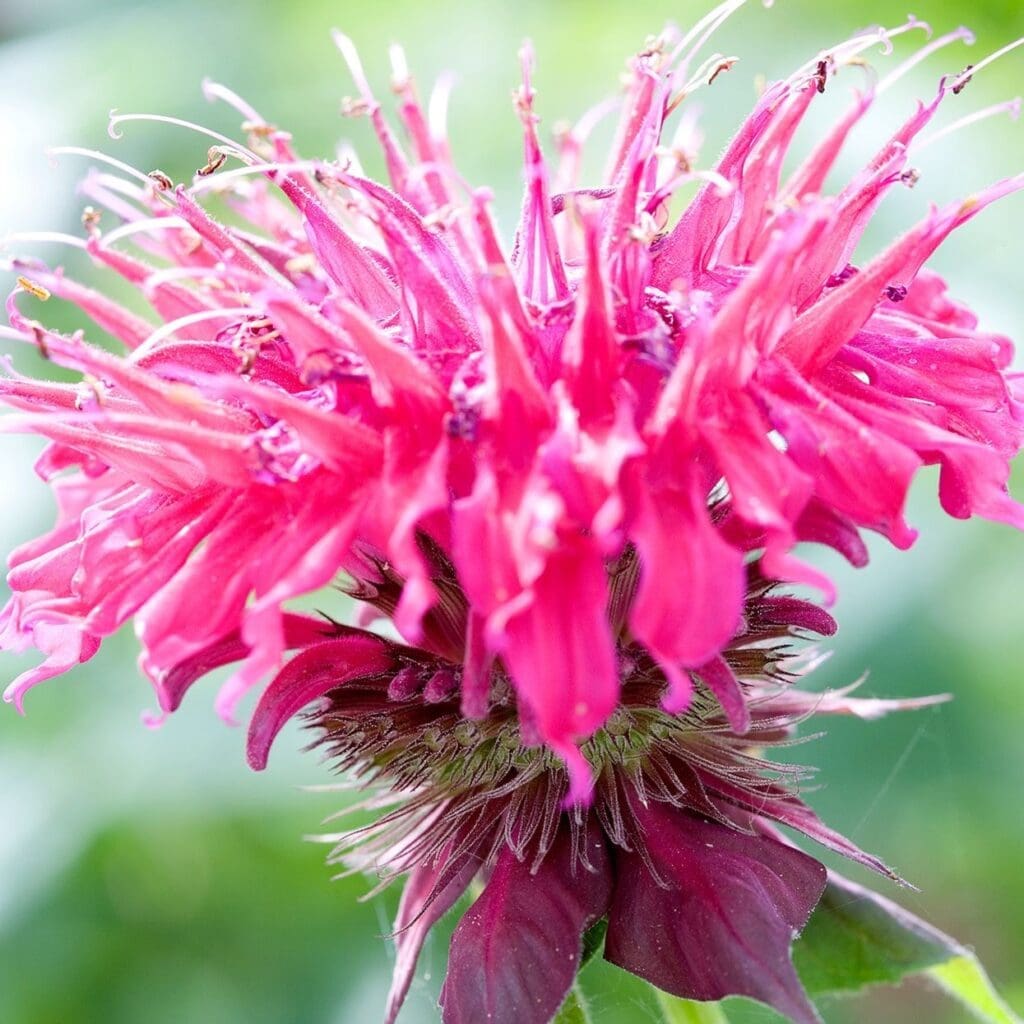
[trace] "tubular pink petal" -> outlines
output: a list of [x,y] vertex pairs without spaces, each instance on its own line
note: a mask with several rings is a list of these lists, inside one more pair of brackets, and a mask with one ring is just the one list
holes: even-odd
[[607,584],[602,557],[584,539],[549,556],[542,571],[526,593],[523,609],[513,614],[503,626],[499,647],[521,699],[530,707],[542,738],[555,747],[592,733],[614,709],[618,696],[618,674],[613,646],[606,626]]
[[[166,712],[173,712],[179,707],[186,693],[197,680],[215,669],[244,659],[250,647],[242,638],[241,631],[237,629],[171,667],[152,680],[161,709]],[[286,645],[289,649],[310,647],[337,634],[337,627],[320,619],[288,613],[283,616]]]
[[348,298],[364,307],[373,318],[380,319],[390,316],[398,309],[398,294],[393,284],[369,255],[328,213],[322,204],[313,197],[304,195],[301,209],[304,216],[307,236],[323,267]]
[[[631,497],[627,486],[627,497],[634,519],[630,532],[639,553],[641,565],[639,585],[629,619],[632,632],[653,653],[670,679],[680,666],[697,667],[716,655],[735,628],[740,616],[742,601],[742,554],[723,540],[710,520],[695,479],[681,485],[680,489],[662,490],[652,497],[642,493],[633,476]],[[702,594],[702,600],[693,600],[694,594]]]
[[358,679],[378,676],[390,668],[392,660],[383,641],[371,634],[353,634],[307,647],[294,657],[278,674],[263,693],[255,710],[248,731],[246,754],[250,767],[257,771],[265,769],[271,744],[287,721],[308,704],[328,691]]
[[819,303],[798,318],[779,343],[779,352],[787,357],[802,373],[811,374],[823,367],[869,318],[886,286],[896,281],[912,281],[925,261],[949,234],[998,199],[1024,188],[1024,175],[998,183],[969,199],[932,214],[900,239],[862,271],[835,289]]
[[621,354],[608,298],[606,294],[597,223],[591,219],[586,225],[586,269],[576,299],[577,309],[572,326],[566,336],[562,351],[563,370],[569,383],[574,404],[585,426],[594,420],[608,418],[613,412],[614,385],[619,376]]
[[553,222],[547,169],[535,130],[538,119],[533,111],[534,92],[530,80],[534,57],[530,45],[525,43],[520,52],[523,83],[514,98],[524,132],[524,168],[526,183],[520,220],[513,249],[512,261],[519,273],[520,286],[526,298],[543,305],[559,302],[569,296],[569,288]]
[[[32,644],[47,656],[40,666],[26,670],[14,679],[3,691],[3,701],[13,704],[19,713],[24,714],[23,702],[26,693],[40,683],[63,674],[78,665],[90,660],[99,650],[100,638],[83,632],[72,623],[44,622],[34,623],[28,630]],[[9,630],[5,629],[0,632],[0,639],[4,639],[4,646],[9,646],[2,634]]]

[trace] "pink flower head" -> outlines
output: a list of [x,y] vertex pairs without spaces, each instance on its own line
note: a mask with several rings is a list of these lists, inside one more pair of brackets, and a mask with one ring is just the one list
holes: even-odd
[[[1006,489],[1009,462],[1024,441],[1020,379],[1008,373],[1010,342],[983,331],[924,263],[952,230],[1024,183],[1021,175],[927,216],[862,268],[849,260],[884,195],[917,182],[909,155],[923,130],[971,75],[947,76],[836,195],[824,185],[848,134],[882,90],[870,82],[790,176],[780,172],[805,112],[868,48],[921,24],[855,37],[766,89],[713,171],[698,171],[676,108],[730,63],[698,57],[711,32],[739,3],[730,0],[681,37],[667,33],[633,60],[605,180],[580,182],[580,154],[599,111],[559,139],[555,165],[541,151],[528,50],[515,103],[524,138],[526,194],[511,250],[497,239],[487,190],[469,187],[453,167],[444,129],[444,88],[423,109],[397,51],[394,84],[407,144],[394,136],[347,38],[336,36],[359,90],[345,109],[371,119],[387,160],[388,186],[364,177],[353,155],[335,162],[299,159],[288,137],[221,85],[206,86],[245,117],[247,145],[171,118],[118,114],[110,124],[162,119],[213,137],[205,163],[189,186],[89,153],[114,167],[86,178],[85,238],[62,237],[135,286],[153,309],[148,318],[37,260],[19,260],[4,336],[27,342],[83,380],[71,385],[9,374],[0,379],[4,426],[50,439],[36,469],[58,498],[56,527],[13,553],[0,645],[44,653],[4,694],[20,708],[27,689],[94,656],[104,638],[133,620],[162,712],[171,713],[203,673],[234,664],[216,706],[230,721],[247,691],[263,686],[249,729],[248,758],[260,770],[282,725],[305,708],[328,754],[382,794],[377,824],[338,837],[344,862],[408,878],[397,925],[398,958],[388,1020],[403,1002],[425,934],[478,875],[486,888],[457,928],[442,999],[446,1024],[485,1020],[542,1024],[555,1013],[579,965],[582,935],[606,919],[605,957],[674,993],[699,1000],[749,994],[804,1024],[817,1019],[790,964],[790,944],[821,894],[825,870],[776,831],[784,824],[881,871],[888,869],[822,824],[787,785],[800,777],[758,755],[814,711],[874,716],[901,704],[801,694],[788,639],[835,629],[828,614],[779,590],[780,583],[831,585],[793,553],[799,541],[822,542],[862,566],[865,528],[904,548],[915,539],[902,510],[918,467],[938,463],[945,511],[1024,524]],[[67,299],[124,347],[120,354],[32,319],[25,298]],[[354,626],[296,614],[288,602],[340,582],[364,611]],[[675,191],[696,182],[696,196],[674,221],[669,209]],[[202,202],[214,192],[231,210],[220,220]],[[936,39],[909,63],[965,36]],[[366,628],[384,617],[401,639]]]
[[[847,260],[884,193],[914,180],[907,149],[961,80],[947,77],[849,185],[832,197],[821,189],[845,135],[873,100],[870,87],[788,181],[779,170],[801,116],[840,68],[874,39],[857,39],[766,90],[713,173],[698,176],[660,146],[666,119],[696,83],[692,33],[636,57],[606,183],[587,190],[575,180],[582,129],[563,139],[560,170],[551,172],[540,150],[527,52],[517,102],[525,139],[526,189],[522,217],[510,257],[495,238],[486,191],[467,189],[452,166],[438,113],[428,122],[401,67],[395,83],[413,154],[402,153],[365,81],[350,43],[338,38],[387,155],[392,189],[363,178],[353,165],[297,161],[287,138],[221,87],[209,89],[242,109],[254,137],[249,147],[224,140],[189,188],[158,175],[92,176],[84,190],[124,223],[104,236],[92,211],[85,247],[95,259],[138,285],[163,321],[158,327],[62,274],[25,261],[21,287],[70,299],[128,348],[120,357],[27,319],[13,294],[7,306],[13,331],[87,379],[83,387],[6,378],[3,397],[25,412],[4,422],[52,439],[38,469],[57,491],[61,514],[54,532],[14,552],[2,636],[7,647],[39,646],[47,660],[12,683],[5,696],[19,705],[27,688],[93,655],[102,639],[133,616],[163,711],[175,709],[183,691],[172,683],[182,663],[234,636],[247,655],[217,702],[230,719],[242,694],[278,669],[291,640],[282,604],[348,574],[360,580],[368,551],[404,579],[392,619],[409,643],[426,643],[441,600],[421,547],[424,537],[450,557],[465,597],[463,635],[448,649],[468,716],[486,714],[495,664],[508,670],[525,728],[574,767],[578,796],[588,784],[577,744],[608,719],[620,697],[616,628],[609,621],[609,564],[629,548],[639,553],[639,586],[621,627],[647,648],[667,678],[666,708],[686,708],[695,672],[714,662],[740,622],[745,559],[757,548],[775,578],[828,584],[790,554],[798,539],[822,540],[862,563],[859,528],[873,528],[905,547],[915,536],[902,517],[907,488],[919,465],[941,464],[940,500],[949,513],[1024,521],[1006,492],[1007,462],[1022,442],[1021,408],[1003,371],[1011,349],[952,301],[924,261],[951,230],[1024,181],[1014,178],[928,217],[861,270]],[[674,227],[662,231],[673,189],[696,176],[708,179]],[[221,225],[197,201],[216,186],[249,227]],[[119,246],[126,237],[166,270]]]
[[[399,57],[394,82],[409,146],[400,146],[368,86],[349,40],[336,37],[360,91],[347,107],[372,119],[388,162],[390,188],[362,176],[356,163],[298,160],[286,135],[220,85],[206,88],[242,111],[251,137],[247,146],[219,136],[191,186],[123,166],[88,177],[85,249],[97,263],[133,283],[154,309],[156,323],[37,261],[16,261],[20,284],[7,302],[12,336],[35,344],[52,362],[84,374],[81,386],[7,376],[0,383],[5,402],[22,410],[3,424],[51,439],[37,471],[54,486],[60,510],[55,530],[10,556],[12,598],[0,619],[4,647],[39,647],[46,660],[10,685],[5,698],[19,706],[28,688],[93,656],[103,639],[134,618],[146,671],[166,713],[184,696],[181,666],[227,648],[245,656],[217,700],[229,720],[243,695],[278,670],[296,640],[285,603],[346,576],[372,588],[367,564],[386,564],[403,582],[389,615],[405,640],[445,654],[468,717],[487,714],[496,672],[514,687],[523,732],[568,762],[579,798],[591,781],[577,747],[616,710],[621,688],[617,651],[622,634],[642,644],[667,678],[665,708],[682,711],[741,623],[746,561],[757,550],[773,579],[830,586],[791,553],[798,540],[822,541],[862,564],[864,527],[906,547],[915,535],[902,516],[907,488],[920,465],[940,464],[940,500],[950,514],[1024,522],[1004,485],[1024,430],[1007,340],[984,332],[924,263],[947,234],[1024,181],[1011,178],[927,217],[862,268],[850,256],[879,201],[917,178],[908,156],[916,137],[967,78],[946,77],[838,195],[823,186],[848,131],[875,99],[870,83],[794,174],[779,176],[796,127],[821,91],[882,33],[855,38],[766,89],[713,172],[693,171],[685,150],[664,146],[666,121],[710,72],[696,54],[728,4],[682,38],[666,37],[634,59],[604,183],[586,188],[576,178],[590,118],[561,139],[555,168],[541,153],[527,50],[516,105],[524,136],[526,186],[521,220],[510,253],[497,240],[486,190],[469,188],[454,170],[444,132],[442,90],[425,114]],[[20,309],[23,291],[68,299],[125,347],[122,356],[44,327]],[[437,625],[448,612],[424,545],[450,561],[459,584],[458,629],[439,638]],[[617,613],[609,567],[628,550],[638,554],[636,597]],[[748,717],[735,678],[723,673],[716,690],[737,729]],[[666,222],[673,191],[696,178],[703,184],[673,226]],[[233,225],[215,219],[200,201],[214,191],[233,209]],[[115,115],[115,128],[145,115]]]

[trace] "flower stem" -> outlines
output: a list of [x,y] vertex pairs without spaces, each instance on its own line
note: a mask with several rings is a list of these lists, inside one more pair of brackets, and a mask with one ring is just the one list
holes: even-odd
[[661,991],[657,990],[657,997],[665,1024],[728,1024],[728,1019],[719,1003],[699,1002],[681,999]]

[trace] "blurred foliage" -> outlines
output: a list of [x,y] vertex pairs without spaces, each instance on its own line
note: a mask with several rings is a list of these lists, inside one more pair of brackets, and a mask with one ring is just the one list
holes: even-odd
[[[327,770],[291,750],[301,745],[297,730],[285,734],[265,777],[245,770],[240,737],[214,720],[205,684],[167,727],[155,734],[140,727],[138,713],[152,703],[134,665],[132,639],[119,636],[87,667],[30,695],[27,720],[0,714],[0,1020],[5,1024],[366,1023],[380,1018],[391,953],[385,941],[395,894],[360,903],[364,879],[330,883],[321,850],[300,841],[343,797],[295,792],[294,783],[329,781]],[[197,85],[204,74],[226,82],[295,135],[301,152],[329,154],[340,136],[351,139],[371,172],[382,170],[365,124],[338,118],[339,98],[352,88],[327,33],[334,23],[354,37],[381,96],[387,96],[387,44],[401,40],[424,88],[445,67],[460,74],[452,109],[453,146],[468,180],[493,186],[506,233],[515,220],[520,140],[508,96],[517,76],[515,49],[529,35],[538,53],[539,108],[549,128],[560,116],[575,117],[612,90],[625,57],[668,19],[684,24],[706,8],[692,0],[457,0],[451,3],[199,2],[160,0],[39,0],[0,6],[0,229],[77,229],[79,160],[49,168],[42,147],[67,142],[107,149],[128,162],[186,180],[205,160],[206,142],[177,129],[131,124],[119,143],[105,137],[109,108],[172,113],[236,132],[235,113],[203,102]],[[955,703],[918,715],[874,723],[830,722],[827,736],[790,753],[820,766],[821,789],[810,800],[830,822],[885,858],[923,890],[894,896],[977,950],[1012,1003],[1024,1003],[1024,818],[1019,791],[1024,769],[1020,580],[1024,571],[1024,541],[995,525],[946,523],[935,516],[934,478],[916,492],[911,518],[926,530],[912,553],[895,553],[875,544],[873,569],[861,575],[826,559],[841,592],[836,657],[818,673],[821,685],[839,685],[872,669],[864,691],[875,696],[953,691]],[[780,75],[870,21],[898,24],[906,12],[889,0],[780,0],[770,13],[753,4],[726,27],[715,46],[744,60],[704,96],[707,163],[751,104],[755,74]],[[965,230],[935,262],[994,327],[1020,335],[1020,285],[1024,212],[1019,198]],[[868,244],[880,244],[934,199],[961,195],[1024,167],[1024,143],[1010,122],[991,122],[922,154],[923,184],[884,213]],[[979,33],[974,52],[951,52],[916,72],[885,98],[879,132],[904,114],[912,97],[931,95],[937,77],[1024,33],[1024,6],[1016,0],[921,0],[914,12],[944,31],[965,20]],[[34,444],[5,439],[0,469],[0,546],[4,550],[44,529],[52,514],[44,487],[27,485]],[[914,985],[825,1006],[828,1023],[959,1022],[962,1012]],[[643,985],[599,961],[588,968],[585,984],[597,1024],[624,1024],[656,1018]],[[403,1021],[432,1021],[447,943],[443,926],[432,940]],[[1016,53],[971,84],[963,110],[977,109],[1021,91],[1024,58]],[[771,1016],[748,1004],[730,1009],[730,1019],[751,1024]],[[803,143],[839,108],[834,105],[812,123]],[[873,143],[860,139],[849,171]],[[47,309],[69,327],[73,312]],[[3,675],[15,673],[19,659],[7,658]]]

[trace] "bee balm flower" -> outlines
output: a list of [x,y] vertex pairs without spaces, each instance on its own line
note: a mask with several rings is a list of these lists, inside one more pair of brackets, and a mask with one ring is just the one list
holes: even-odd
[[[814,1017],[789,962],[789,943],[820,895],[824,870],[773,832],[782,822],[858,859],[866,856],[819,823],[754,754],[817,705],[791,688],[774,641],[801,631],[830,632],[824,612],[775,592],[777,583],[831,585],[792,552],[799,541],[822,542],[863,565],[865,528],[905,548],[915,537],[902,515],[908,486],[921,465],[940,465],[940,501],[949,514],[1024,523],[1005,483],[1024,430],[1008,341],[984,331],[924,263],[949,233],[1024,181],[1014,177],[926,217],[862,268],[849,260],[883,196],[917,181],[908,151],[968,75],[947,76],[837,195],[823,185],[848,134],[876,98],[870,82],[793,174],[780,174],[798,124],[821,92],[866,49],[913,27],[855,37],[765,90],[714,171],[694,171],[687,151],[664,143],[665,127],[687,96],[730,63],[697,58],[710,33],[739,3],[728,2],[681,37],[666,35],[634,59],[606,179],[595,187],[577,179],[590,118],[562,138],[557,168],[542,155],[527,51],[516,105],[524,140],[526,189],[512,248],[498,241],[487,191],[463,183],[445,140],[443,89],[424,112],[398,52],[394,83],[409,145],[398,143],[346,38],[336,37],[360,93],[344,109],[371,118],[387,160],[388,186],[364,177],[353,155],[336,162],[299,159],[285,134],[219,84],[206,87],[245,117],[247,144],[166,117],[113,115],[111,133],[132,120],[168,121],[212,136],[206,163],[188,186],[93,153],[108,169],[86,178],[85,238],[62,237],[138,288],[153,310],[148,318],[37,260],[18,260],[5,333],[84,377],[80,385],[4,376],[0,396],[18,410],[1,424],[50,439],[37,468],[58,497],[55,529],[13,553],[0,644],[44,653],[5,693],[20,708],[27,689],[92,657],[106,636],[133,620],[162,712],[172,713],[196,678],[217,665],[236,664],[216,703],[228,720],[247,691],[265,684],[249,729],[249,762],[261,769],[280,726],[308,705],[328,750],[398,801],[350,852],[358,864],[410,876],[400,920],[395,1013],[426,930],[479,873],[487,885],[457,931],[443,999],[445,1020],[548,1020],[573,980],[583,931],[608,917],[607,957],[674,992],[700,999],[752,994],[802,1022]],[[50,329],[24,309],[25,296],[67,299],[122,345],[122,354]],[[371,615],[356,627],[295,615],[287,602],[342,580]],[[528,940],[542,919],[562,959],[539,971]],[[867,714],[885,709],[840,695],[818,708]],[[699,191],[673,223],[669,205],[678,187],[696,180]],[[686,886],[699,888],[688,913],[662,921]],[[481,934],[492,934],[505,969],[478,955]],[[737,936],[749,934],[761,957],[751,972]],[[400,641],[369,631],[374,614],[389,619]],[[219,220],[202,202],[215,191],[232,210]]]

